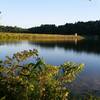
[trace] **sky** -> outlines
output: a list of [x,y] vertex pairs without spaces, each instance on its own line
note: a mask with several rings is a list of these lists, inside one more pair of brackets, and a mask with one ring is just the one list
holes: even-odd
[[92,21],[99,20],[100,18],[100,0],[91,0],[93,1],[85,0],[0,0],[0,10],[2,13],[0,15],[0,24],[3,25],[13,26],[26,27],[26,28],[31,27],[38,26],[42,24],[49,24],[62,25],[66,23],[73,23],[79,21]]

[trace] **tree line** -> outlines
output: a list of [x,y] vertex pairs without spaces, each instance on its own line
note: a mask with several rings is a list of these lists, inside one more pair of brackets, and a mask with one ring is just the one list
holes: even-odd
[[35,33],[44,34],[42,33],[49,34],[60,34],[69,35],[77,33],[80,35],[89,36],[100,36],[100,20],[95,21],[82,22],[70,23],[66,23],[65,25],[61,25],[57,26],[54,24],[47,24],[36,27],[27,28],[27,29],[22,28],[18,27],[6,26],[0,26],[0,32],[10,32],[25,33]]

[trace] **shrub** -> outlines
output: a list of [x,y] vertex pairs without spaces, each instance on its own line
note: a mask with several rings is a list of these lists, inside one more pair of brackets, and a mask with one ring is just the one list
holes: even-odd
[[[38,51],[34,49],[35,50],[31,50],[27,51],[25,50],[21,52],[18,52],[11,57],[9,57],[7,56],[5,61],[0,61],[0,98],[1,98],[0,100],[35,100],[63,100],[67,99],[69,94],[69,90],[65,87],[65,84],[71,82],[75,79],[76,74],[82,70],[84,65],[82,64],[76,64],[71,62],[67,62],[59,66],[55,66],[47,64],[42,60],[44,59],[39,58],[38,53]],[[30,62],[28,63],[27,59],[29,59],[30,57],[32,62]]]

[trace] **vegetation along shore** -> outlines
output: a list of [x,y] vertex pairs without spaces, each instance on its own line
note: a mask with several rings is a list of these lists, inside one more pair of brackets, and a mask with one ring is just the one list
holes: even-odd
[[1,31],[0,36],[0,40],[2,41],[6,40],[4,41],[9,40],[7,41],[12,40],[24,40],[37,41],[42,41],[40,42],[45,41],[70,41],[81,40],[85,38],[79,35],[78,36],[74,35],[59,35],[45,34],[38,34],[24,33],[3,33],[5,32],[2,33]]

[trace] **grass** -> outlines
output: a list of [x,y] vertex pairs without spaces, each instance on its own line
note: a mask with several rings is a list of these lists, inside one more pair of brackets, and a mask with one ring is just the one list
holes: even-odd
[[71,35],[59,35],[45,34],[37,34],[23,33],[3,33],[5,32],[2,33],[1,31],[0,36],[0,41],[14,41],[12,40],[17,41],[23,40],[36,41],[44,42],[49,41],[71,41],[80,40],[84,39],[84,37],[77,35],[79,36]]

